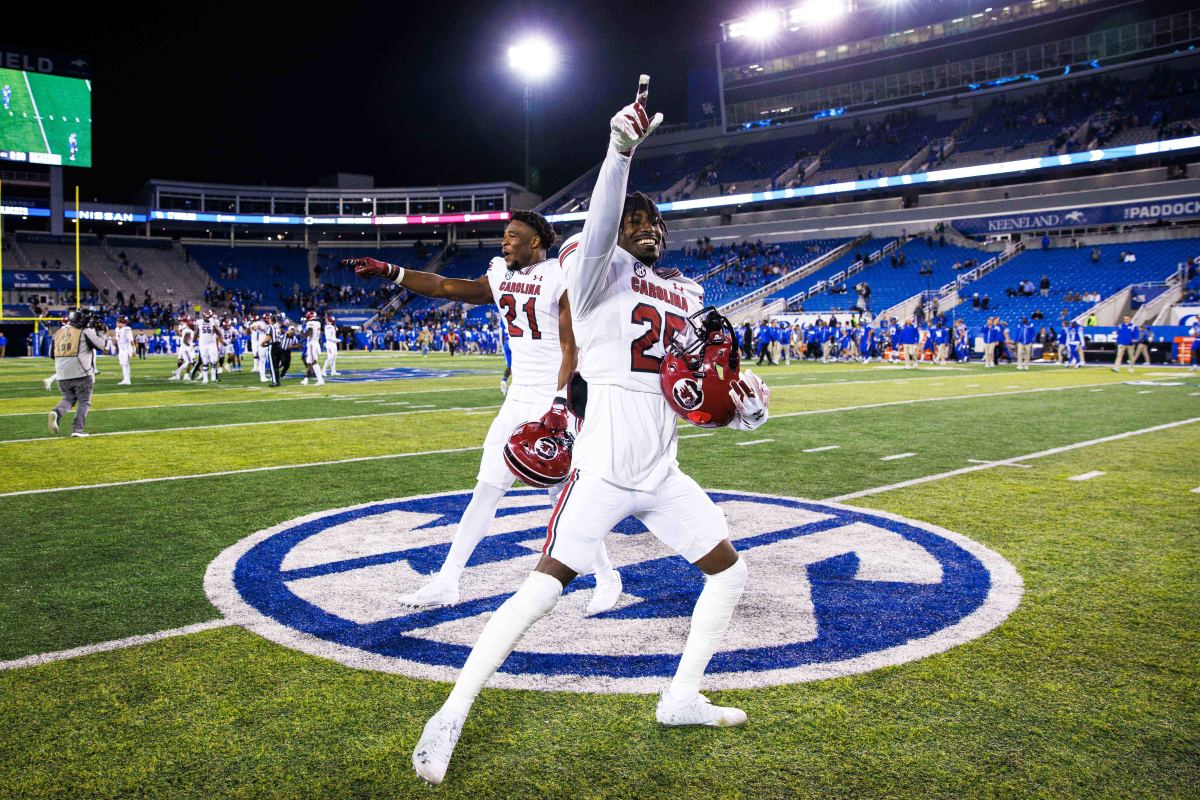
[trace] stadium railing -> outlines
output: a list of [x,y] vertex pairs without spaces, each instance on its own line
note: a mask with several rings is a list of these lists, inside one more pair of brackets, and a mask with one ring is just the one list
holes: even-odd
[[802,279],[850,251],[856,246],[869,238],[867,234],[862,234],[837,248],[820,256],[798,269],[722,306],[719,310],[727,317],[748,312],[753,304]]

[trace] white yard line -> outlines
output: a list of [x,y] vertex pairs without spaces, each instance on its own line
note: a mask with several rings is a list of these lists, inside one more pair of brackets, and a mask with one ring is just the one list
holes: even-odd
[[1029,454],[934,474],[827,498],[829,501],[839,502],[882,493],[1000,466],[1007,466],[1030,460],[1051,456],[1087,447],[1200,422],[1200,416],[1079,442]]
[[890,461],[904,459],[917,455],[913,451],[885,456],[880,458],[881,461]]
[[[377,392],[355,395],[323,395],[306,392],[266,398],[259,397],[250,399],[205,401],[192,403],[169,403],[109,408],[93,406],[92,411],[107,412],[214,406],[234,404],[277,402],[297,400],[343,400],[357,402],[378,402],[374,398],[387,398],[399,396],[472,391],[485,391],[492,387],[443,387],[443,388]],[[816,388],[832,386],[887,383],[901,383],[914,382],[921,379],[885,380],[844,381],[793,384],[771,384],[771,390],[793,388]],[[25,412],[0,412],[0,418],[20,416],[45,416],[46,410]],[[95,394],[93,399],[128,396],[139,393],[123,392]],[[265,387],[250,387],[229,388],[229,391],[262,391]],[[974,376],[947,376],[948,380],[966,378]],[[48,399],[56,395],[47,393]]]
[[[128,430],[90,434],[90,438],[216,429],[286,424],[352,420],[435,413],[427,410],[406,410],[399,411],[312,418],[304,418],[227,423],[193,426]],[[62,440],[62,435],[8,440],[0,440],[0,445],[33,442]],[[438,410],[438,412],[475,412],[479,409],[453,407]],[[434,406],[413,406],[412,409],[428,409]],[[493,411],[484,412],[490,414],[500,406],[492,406]]]
[[1138,391],[1137,394],[1148,394],[1152,393],[1152,390],[1141,390],[1143,391]]
[[826,409],[818,409],[778,414],[772,414],[771,419],[822,414],[924,403],[962,400],[969,399],[1016,395],[1094,387],[1101,384],[1079,384],[1070,386],[1033,388],[1013,391],[1005,391],[956,395],[943,397],[921,398]]
[[814,453],[823,452],[841,448],[837,445],[827,445],[823,446],[805,449],[801,452],[808,453]]
[[[409,410],[355,415],[226,423],[208,425],[145,429],[92,434],[90,438],[213,429],[298,423],[320,422],[407,415],[423,413],[458,412],[467,415],[486,409],[497,410],[499,406],[467,408],[458,406],[439,410],[435,406],[412,405]],[[772,415],[776,419],[925,403],[950,401],[1066,390],[1094,386],[1095,383],[1061,387],[1044,387],[1011,391],[993,392],[930,398],[921,398],[825,409],[817,409]],[[65,438],[48,436],[8,440],[0,440],[0,445],[57,440]],[[682,428],[688,427],[687,423],[681,421],[678,426]],[[44,411],[36,414],[44,415]]]
[[735,442],[736,446],[750,446],[765,443],[769,443],[774,441],[774,439],[762,439],[758,440],[753,440],[747,441]]
[[233,625],[232,621],[221,618],[187,626],[115,640],[59,651],[33,655],[13,660],[0,662],[0,671],[39,665],[92,654],[111,651],[153,642],[168,638],[186,635]]
[[[1000,461],[985,462],[975,466],[936,474],[829,498],[832,502],[840,502],[999,466],[1023,466],[1017,462],[1035,459],[1094,445],[1199,422],[1200,417],[1196,417],[1077,443]],[[231,625],[230,621],[222,618],[203,623],[56,652],[36,655],[0,663],[0,670],[20,668],[143,644],[163,639]],[[258,468],[218,473],[150,479],[120,483],[103,484],[0,494],[0,497],[38,493],[54,492],[117,486],[129,483],[143,483],[284,469],[450,452],[459,452],[444,450],[351,459],[340,461]],[[691,435],[695,437],[713,435],[705,433]],[[460,450],[477,450],[482,448],[475,447]],[[1191,492],[1200,493],[1199,486]]]
[[1086,481],[1103,475],[1106,473],[1102,471],[1091,471],[1070,477],[1068,480],[1077,482]]
[[46,148],[48,154],[52,152],[40,113],[38,109],[35,97],[28,78],[28,73],[23,73],[24,78],[33,108]]
[[708,437],[715,435],[712,433],[696,433],[698,434],[693,434],[681,436],[678,436],[679,441],[680,440],[699,438]]
[[482,446],[452,448],[381,455],[356,457],[352,458],[293,464],[276,465],[260,467],[130,480],[115,482],[36,489],[0,493],[0,498],[19,496],[66,492],[70,491],[120,487],[133,485],[194,479],[325,466],[353,463],[475,451],[482,450]]
[[1003,466],[1026,469],[1032,468],[1032,465],[1011,463],[1003,463],[978,459],[968,459],[968,463],[981,464],[985,464],[993,466]]

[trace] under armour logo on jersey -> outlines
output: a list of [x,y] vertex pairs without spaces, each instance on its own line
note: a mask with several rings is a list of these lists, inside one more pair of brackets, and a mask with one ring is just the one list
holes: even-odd
[[[1019,604],[1023,581],[1006,559],[970,539],[929,524],[834,504],[737,492],[709,492],[726,515],[732,540],[747,562],[751,577],[727,635],[706,673],[705,686],[715,688],[766,686],[852,674],[921,658],[984,635],[1002,623]],[[463,492],[385,501],[313,514],[258,532],[225,550],[208,568],[204,587],[212,602],[230,619],[278,643],[352,666],[445,681],[453,681],[488,617],[518,586],[538,561],[552,504],[544,491],[510,491],[463,577],[463,600],[452,606],[414,611],[399,601],[440,567],[471,493]],[[660,692],[674,672],[703,580],[700,572],[666,550],[641,524],[629,517],[608,538],[610,556],[622,575],[625,590],[614,609],[592,618],[582,616],[595,582],[588,576],[571,583],[554,612],[531,629],[489,684],[509,688],[604,692]]]

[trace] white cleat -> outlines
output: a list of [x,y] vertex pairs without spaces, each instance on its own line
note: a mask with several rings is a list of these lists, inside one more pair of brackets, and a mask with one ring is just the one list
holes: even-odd
[[586,615],[591,616],[610,610],[615,605],[621,594],[623,587],[619,572],[611,569],[608,574],[603,576],[596,575],[596,587],[586,609]]
[[323,386],[326,382],[322,379],[318,379],[315,385],[318,386]]
[[116,384],[116,385],[121,386],[128,386],[132,384],[128,381],[121,381]]
[[432,785],[439,785],[443,780],[466,717],[443,710],[438,711],[426,724],[413,753],[412,762],[417,775]]
[[670,703],[665,692],[658,702],[655,719],[661,724],[669,726],[699,725],[717,727],[730,727],[740,725],[747,721],[746,713],[739,708],[715,706],[702,694],[698,694],[690,701],[683,704]]
[[43,380],[43,384],[46,391],[52,391],[52,385],[55,379],[53,375]]
[[57,413],[53,410],[48,413],[48,428],[51,433],[55,434],[59,433],[59,422]]
[[71,433],[71,437],[76,438],[85,438],[91,435],[87,433],[82,431],[75,431]]
[[303,378],[300,385],[305,386],[309,385],[309,380],[306,376],[304,379]]
[[451,582],[436,576],[435,578],[414,592],[400,598],[401,602],[406,605],[415,607],[453,605],[459,601],[459,590],[457,582]]
[[170,381],[179,381],[181,377],[177,374],[173,374],[172,376],[167,379]]

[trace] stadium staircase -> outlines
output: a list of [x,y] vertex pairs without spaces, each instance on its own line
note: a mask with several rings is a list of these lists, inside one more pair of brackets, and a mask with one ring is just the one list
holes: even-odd
[[[822,296],[845,283],[847,279],[860,273],[870,265],[876,263],[896,250],[900,245],[899,240],[884,238],[869,238],[865,235],[854,240],[854,246],[844,251],[836,258],[806,276],[810,280],[816,280],[807,289],[797,292],[789,291],[776,293],[763,309],[771,313],[778,313],[784,309],[797,310],[801,309],[808,310],[808,300]],[[829,295],[835,299],[841,295]],[[867,255],[859,257],[864,250]]]
[[789,273],[721,306],[719,311],[736,323],[758,319],[765,315],[778,312],[785,302],[783,298],[792,286],[798,282],[812,276],[855,251],[857,246],[869,239],[865,234],[845,242],[815,258]]
[[[147,289],[156,302],[182,301],[194,303],[203,301],[205,289],[211,284],[208,276],[198,265],[189,262],[181,247],[167,238],[141,238],[108,236],[103,243],[111,266],[107,268],[132,281],[134,290],[141,299]],[[131,265],[136,262],[143,269],[143,276],[138,276],[131,268],[122,274],[118,268],[122,251],[126,254]]]

